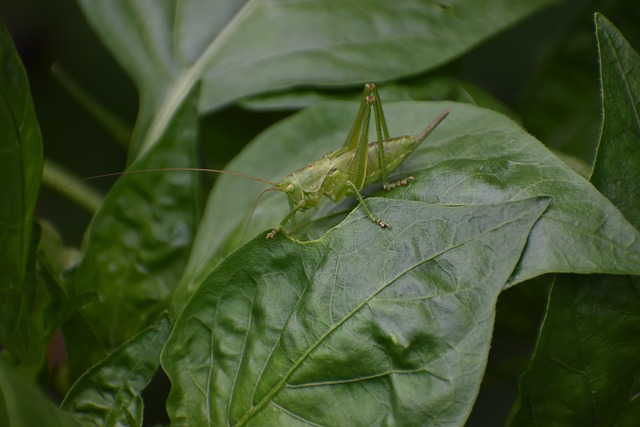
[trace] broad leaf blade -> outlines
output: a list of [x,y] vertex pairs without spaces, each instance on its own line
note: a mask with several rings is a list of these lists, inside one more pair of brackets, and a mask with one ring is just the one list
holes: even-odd
[[44,338],[34,323],[33,303],[35,291],[35,261],[34,257],[37,240],[33,235],[34,214],[39,188],[43,162],[41,134],[35,113],[26,73],[6,28],[0,22],[0,124],[0,179],[3,183],[0,188],[0,342],[7,346],[16,356],[26,363],[35,365],[41,361],[44,353]]
[[375,425],[380,424],[417,425],[427,422],[440,425],[460,425],[469,413],[481,380],[490,343],[495,301],[516,265],[532,226],[547,207],[549,200],[535,199],[490,206],[437,206],[418,202],[369,199],[372,210],[396,219],[393,229],[383,230],[371,223],[359,210],[317,242],[298,243],[281,236],[267,241],[261,235],[228,258],[207,278],[181,314],[162,354],[162,363],[173,384],[167,408],[175,425]]
[[[256,1],[252,12],[225,41],[224,45],[210,63],[204,75],[202,106],[204,111],[249,94],[290,87],[297,84],[360,84],[365,81],[381,81],[408,75],[436,67],[468,50],[490,35],[500,31],[510,24],[551,3],[550,1],[518,2],[497,1],[447,3],[412,1],[394,3],[377,0],[367,2],[366,6],[360,3],[335,0],[297,2],[275,1]],[[453,27],[466,30],[452,32]]]
[[159,366],[160,354],[170,331],[170,323],[167,315],[163,315],[158,321],[132,338],[104,360],[87,371],[70,389],[61,406],[64,409],[75,414],[77,418],[93,425],[110,426],[130,425],[129,420],[136,420],[135,425],[142,425],[142,406],[141,393],[153,377]]
[[137,85],[141,96],[141,112],[134,137],[136,156],[155,144],[165,124],[174,115],[184,96],[202,79],[201,111],[210,111],[244,96],[304,84],[360,84],[369,80],[381,81],[409,75],[435,67],[455,57],[511,24],[550,4],[553,0],[518,1],[500,0],[466,0],[455,2],[427,2],[416,0],[397,2],[374,0],[364,3],[339,0],[289,1],[265,0],[203,2],[167,0],[162,2],[118,0],[106,3],[80,0],[80,5],[92,26]]
[[[196,189],[197,177],[193,172],[135,172],[121,176],[107,196],[92,222],[85,237],[83,257],[74,276],[74,290],[77,295],[87,292],[99,292],[100,300],[85,307],[84,313],[106,349],[113,349],[144,327],[167,307],[167,301],[184,269],[196,226]],[[194,154],[197,137],[196,93],[194,93],[171,123],[157,146],[131,166],[136,170],[169,167],[196,167]],[[71,353],[84,359],[84,370],[101,359],[101,354],[85,354],[82,337],[69,336]]]
[[[534,356],[527,370],[520,379],[520,395],[512,414],[512,425],[536,425],[554,423],[569,425],[636,425],[640,420],[640,405],[637,399],[640,388],[640,346],[637,341],[640,331],[640,281],[637,276],[622,277],[601,275],[589,276],[563,275],[558,278],[549,297],[549,305]],[[636,227],[640,226],[639,200],[640,196],[640,145],[640,57],[611,23],[598,13],[595,20],[599,43],[604,121],[592,181],[601,191],[613,201]]]
[[[390,179],[400,179],[412,175],[418,178],[410,186],[390,192],[376,192],[378,196],[409,199],[444,204],[482,205],[543,196],[553,197],[551,206],[535,229],[520,266],[509,285],[547,272],[562,271],[631,273],[640,271],[640,241],[637,230],[627,222],[617,209],[590,184],[516,124],[500,114],[465,104],[404,102],[384,104],[391,135],[417,134],[438,114],[446,108],[452,108],[452,113],[400,167]],[[275,181],[340,146],[348,132],[358,104],[333,102],[312,107],[279,123],[258,136],[228,168]],[[192,292],[202,275],[238,245],[252,205],[264,185],[226,176],[219,179],[210,197],[181,287],[182,301]],[[275,194],[264,198],[257,207],[245,233],[245,239],[264,229],[278,224],[288,209],[285,195]],[[336,206],[329,202],[312,215],[316,221],[353,209],[353,200]],[[326,224],[321,224],[314,230],[313,237],[320,237],[326,230]],[[301,215],[297,226],[302,227],[309,218]],[[392,224],[394,218],[383,218]],[[267,158],[278,159],[270,163]]]

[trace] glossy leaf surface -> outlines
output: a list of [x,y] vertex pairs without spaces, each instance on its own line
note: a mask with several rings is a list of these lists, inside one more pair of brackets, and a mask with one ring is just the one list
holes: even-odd
[[469,413],[483,374],[490,341],[496,297],[514,270],[533,225],[548,206],[549,199],[531,199],[489,206],[440,206],[412,201],[369,199],[371,209],[395,220],[392,229],[382,229],[369,221],[359,209],[317,242],[299,243],[280,235],[271,241],[259,236],[229,257],[207,277],[180,315],[162,355],[162,364],[173,384],[167,407],[174,425],[417,425],[422,424],[459,425]]
[[[137,173],[121,176],[107,196],[92,222],[85,237],[83,257],[74,276],[75,293],[98,292],[101,298],[84,309],[86,317],[94,328],[105,348],[113,349],[137,332],[166,308],[168,299],[184,268],[196,227],[196,174],[174,171],[170,173]],[[131,166],[137,170],[166,167],[195,166],[195,147],[197,136],[196,94],[193,94],[170,126],[158,146]],[[86,354],[87,349],[83,347],[83,337],[70,334],[70,352],[85,358],[84,370],[101,359],[101,354]]]
[[[640,272],[640,241],[637,230],[621,215],[619,211],[588,182],[517,125],[502,115],[466,104],[403,102],[384,104],[391,135],[418,134],[439,112],[452,107],[452,113],[392,175],[392,180],[414,175],[417,180],[406,187],[389,192],[380,191],[373,194],[388,198],[418,200],[430,203],[453,205],[482,205],[545,196],[552,197],[553,201],[534,230],[520,266],[508,285],[548,272]],[[327,103],[308,109],[285,120],[261,134],[228,168],[235,171],[248,172],[275,181],[340,146],[351,125],[357,106],[352,103]],[[180,290],[188,295],[202,276],[225,255],[237,246],[252,205],[263,185],[233,177],[221,177],[210,197]],[[275,194],[266,197],[260,202],[245,232],[247,237],[278,224],[288,209],[285,195]],[[336,206],[329,202],[307,216],[301,215],[296,227],[305,227],[309,221],[315,221],[317,226],[308,231],[314,239],[327,230],[326,220],[333,224],[347,211],[353,208],[353,199]],[[383,218],[393,226],[394,218]]]
[[[170,331],[170,323],[167,315],[163,315],[158,321],[132,338],[104,360],[87,371],[72,387],[61,406],[64,409],[75,414],[77,418],[85,421],[90,424],[105,426],[119,426],[142,425],[142,405],[141,392],[151,380],[159,365],[161,351]],[[132,425],[131,420],[136,421]]]
[[[80,4],[91,25],[136,84],[141,95],[141,112],[134,137],[136,156],[153,146],[191,89],[202,79],[201,111],[210,111],[244,96],[304,84],[341,85],[387,80],[431,69],[459,55],[507,26],[554,2],[550,0],[521,1],[497,0],[461,0],[445,2],[414,0],[393,3],[382,0],[347,2],[342,0],[282,1],[277,0],[221,1],[142,1],[119,0],[106,3],[81,0]],[[462,27],[465,31],[451,31]]]

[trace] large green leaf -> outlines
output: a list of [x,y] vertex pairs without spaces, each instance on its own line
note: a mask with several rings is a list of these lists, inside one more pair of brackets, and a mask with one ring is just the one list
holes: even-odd
[[435,67],[459,55],[507,26],[553,2],[553,0],[461,0],[444,2],[415,0],[392,2],[381,0],[355,1],[331,0],[283,1],[276,0],[222,1],[141,1],[121,0],[106,2],[78,0],[87,18],[106,45],[135,82],[140,92],[141,111],[134,138],[143,152],[153,145],[192,87],[202,79],[201,111],[209,111],[244,96],[304,84],[358,84],[369,80],[380,81],[409,75]]
[[[99,300],[84,307],[84,314],[107,349],[113,349],[145,326],[167,307],[167,300],[184,269],[196,226],[196,176],[191,172],[175,172],[169,173],[135,173],[122,176],[110,191],[93,220],[85,236],[83,257],[74,276],[74,290],[76,295],[88,292],[99,292]],[[195,167],[195,147],[197,136],[196,94],[194,92],[168,127],[157,146],[132,165],[135,170],[163,167]],[[84,370],[101,359],[102,353],[92,352],[84,347],[84,337],[68,333],[67,337],[71,359],[78,361],[84,360]]]
[[[430,120],[447,107],[453,110],[449,116],[406,161],[394,175],[399,179],[413,174],[417,180],[405,188],[375,194],[387,197],[409,199],[442,204],[482,205],[542,196],[554,198],[550,208],[534,229],[523,259],[509,285],[548,272],[592,272],[640,273],[640,236],[613,205],[587,182],[516,124],[500,114],[465,104],[403,102],[384,104],[391,135],[417,134]],[[276,180],[341,145],[355,115],[357,104],[335,102],[310,108],[283,121],[264,132],[229,166],[230,170],[255,174],[267,179]],[[253,202],[264,185],[235,177],[220,177],[208,203],[176,303],[179,307],[213,265],[237,246]],[[285,195],[267,196],[258,206],[244,235],[249,236],[278,223],[288,209]],[[352,208],[352,201],[336,206],[330,203],[318,209],[313,220],[318,221]],[[327,229],[324,224],[313,230],[312,238],[320,236]],[[310,219],[301,215],[298,227]],[[394,218],[384,218],[393,224]]]
[[[637,276],[626,277],[599,275],[584,277],[573,275],[562,275],[556,282],[551,293],[547,313],[534,356],[527,370],[520,380],[520,397],[513,410],[512,425],[638,425],[640,421],[640,403],[637,398],[640,391],[640,345],[637,338],[640,334],[640,281]],[[640,226],[640,104],[640,57],[609,21],[601,15],[596,15],[596,27],[599,46],[604,120],[592,182],[615,203],[636,227]]]
[[21,427],[44,426],[51,427],[78,427],[83,425],[69,414],[57,408],[32,384],[8,367],[0,357],[0,426]]
[[36,284],[34,276],[37,236],[33,236],[34,212],[39,189],[42,167],[42,144],[40,131],[34,109],[26,73],[5,26],[0,22],[0,182],[0,277],[0,341],[25,363],[37,365],[44,353],[44,339],[33,320],[33,304]]
[[162,354],[162,365],[173,383],[167,407],[174,425],[333,425],[460,425],[469,414],[481,380],[490,344],[496,298],[514,270],[532,227],[550,202],[540,198],[487,206],[442,206],[419,202],[370,198],[368,203],[380,216],[394,218],[393,229],[385,230],[371,223],[358,208],[345,221],[315,242],[299,243],[280,235],[269,241],[261,235],[229,257],[211,273],[181,313]]
[[71,388],[60,407],[75,414],[77,418],[93,425],[108,426],[117,426],[142,425],[142,404],[141,393],[156,373],[160,362],[160,353],[170,332],[170,323],[167,315],[163,315],[159,320],[124,344],[107,358],[87,371]]

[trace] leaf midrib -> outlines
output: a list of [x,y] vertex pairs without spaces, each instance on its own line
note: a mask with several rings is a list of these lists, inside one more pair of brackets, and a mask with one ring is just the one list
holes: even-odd
[[[501,228],[517,221],[524,216],[528,215],[528,212],[522,212],[518,216],[507,221],[502,222],[487,230],[446,248],[419,262],[414,264],[400,272],[359,304],[317,339],[293,364],[278,383],[271,389],[267,395],[254,406],[247,411],[233,426],[243,426],[255,415],[261,411],[272,399],[278,392],[284,388],[288,380],[309,355],[335,331],[348,320],[368,304],[372,299],[390,286],[406,274],[423,264],[433,260],[443,255],[448,252],[483,236],[496,231]],[[449,294],[455,294],[468,288],[451,291]]]
[[138,156],[141,157],[159,140],[174,116],[192,89],[200,79],[207,66],[220,50],[224,43],[235,31],[239,26],[241,21],[255,9],[261,0],[249,0],[238,12],[232,19],[211,42],[197,60],[188,68],[180,76],[169,90],[156,114],[154,116],[150,126],[144,137]]

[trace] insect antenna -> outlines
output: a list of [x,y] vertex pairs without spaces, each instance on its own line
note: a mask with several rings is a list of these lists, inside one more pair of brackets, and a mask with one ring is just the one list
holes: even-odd
[[224,170],[203,168],[183,167],[173,167],[171,168],[156,168],[135,170],[137,169],[102,174],[80,179],[66,185],[65,187],[81,182],[101,178],[133,174],[158,172],[177,171],[186,171],[196,172],[217,173],[243,177],[255,181],[270,185],[274,187],[278,187],[278,183],[242,173]]
[[279,188],[274,186],[275,187],[269,188],[268,188],[260,192],[260,193],[253,204],[249,214],[245,223],[243,229],[240,240],[240,242],[243,242],[244,240],[245,235],[252,217],[262,196],[268,192],[273,191],[279,191]]

